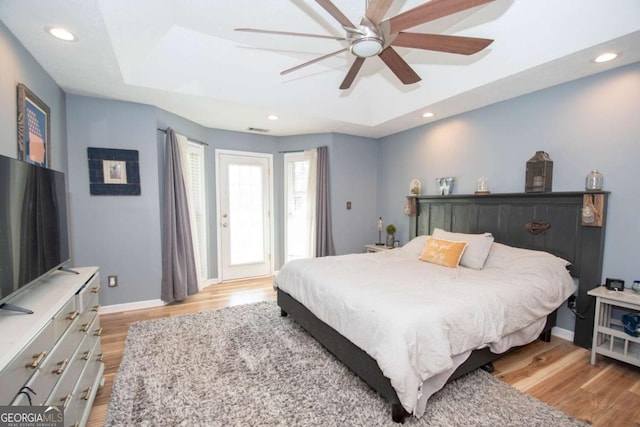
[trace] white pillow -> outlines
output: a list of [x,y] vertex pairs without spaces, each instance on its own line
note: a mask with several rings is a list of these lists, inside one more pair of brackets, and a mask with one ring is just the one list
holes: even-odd
[[530,267],[533,269],[540,267],[541,263],[550,260],[549,262],[556,262],[566,269],[571,266],[570,262],[564,259],[543,251],[520,248],[510,246],[494,242],[491,247],[491,250],[484,267],[487,268],[496,268],[505,269],[513,271],[522,270]]
[[395,250],[402,253],[408,257],[417,259],[421,254],[425,246],[428,236],[429,235],[421,235],[414,238],[400,248]]
[[460,261],[460,265],[477,270],[482,270],[492,245],[494,238],[491,233],[476,234],[456,233],[443,230],[439,228],[435,228],[432,235],[435,238],[453,241],[459,241],[468,243]]

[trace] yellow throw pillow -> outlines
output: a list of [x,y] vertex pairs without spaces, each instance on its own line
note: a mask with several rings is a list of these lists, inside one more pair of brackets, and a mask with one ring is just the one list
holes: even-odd
[[426,243],[421,256],[420,255],[419,260],[454,268],[458,267],[462,255],[468,243],[466,242],[451,241],[429,237]]

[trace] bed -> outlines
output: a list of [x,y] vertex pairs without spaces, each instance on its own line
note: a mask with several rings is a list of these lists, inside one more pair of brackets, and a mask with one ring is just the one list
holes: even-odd
[[[489,232],[494,241],[483,269],[453,268],[416,261],[428,237],[418,237],[402,248],[381,253],[351,255],[293,262],[283,267],[275,282],[282,315],[288,314],[346,365],[391,403],[393,421],[402,421],[408,414],[421,415],[430,396],[448,381],[491,362],[507,349],[528,343],[540,334],[548,338],[555,319],[555,309],[577,289],[574,282],[564,270],[567,266],[572,276],[578,278],[578,308],[583,318],[576,322],[575,336],[577,344],[588,331],[583,330],[593,319],[589,305],[581,305],[581,295],[600,283],[604,227],[585,227],[581,225],[580,210],[584,202],[584,192],[476,196],[434,196],[414,198],[416,215],[411,218],[411,237],[452,232],[474,234]],[[548,301],[540,296],[550,291],[535,290],[525,297],[519,297],[513,282],[526,285],[521,289],[532,290],[540,283],[539,270],[553,269],[552,275],[558,284]],[[541,258],[532,262],[525,256],[517,269],[513,268],[523,251],[510,246],[537,250]],[[478,284],[484,274],[489,274],[494,284]],[[510,313],[507,321],[492,318],[494,313]],[[425,288],[429,286],[435,287],[427,295]]]

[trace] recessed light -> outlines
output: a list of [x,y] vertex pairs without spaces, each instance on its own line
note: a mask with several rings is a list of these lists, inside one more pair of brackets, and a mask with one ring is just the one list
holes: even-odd
[[599,63],[607,62],[617,58],[618,54],[614,52],[608,52],[597,56],[594,60],[594,62]]
[[48,27],[47,26],[46,31],[53,36],[61,40],[68,41],[72,41],[76,40],[76,38],[72,33],[65,29],[61,27]]
[[279,119],[280,118],[276,115],[272,115],[274,114],[267,116],[268,119],[274,121]]
[[432,112],[426,112],[422,114],[422,117],[426,118],[430,118],[435,116],[436,115]]

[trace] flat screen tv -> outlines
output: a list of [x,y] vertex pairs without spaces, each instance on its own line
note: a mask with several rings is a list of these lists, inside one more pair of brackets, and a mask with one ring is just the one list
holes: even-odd
[[0,156],[0,308],[8,309],[17,308],[7,303],[20,292],[69,261],[69,246],[65,178],[62,172],[37,166],[12,158]]

